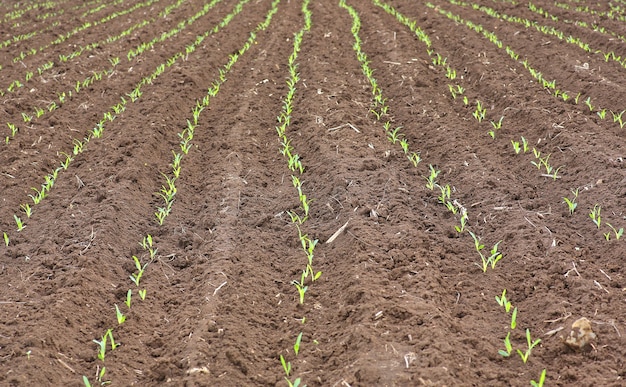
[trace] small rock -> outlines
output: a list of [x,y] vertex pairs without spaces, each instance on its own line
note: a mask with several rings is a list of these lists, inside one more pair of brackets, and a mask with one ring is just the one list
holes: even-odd
[[583,317],[573,322],[571,330],[569,336],[564,339],[561,335],[561,338],[566,345],[573,349],[577,350],[581,350],[588,346],[590,342],[596,339],[597,335],[593,332],[590,321],[587,318]]

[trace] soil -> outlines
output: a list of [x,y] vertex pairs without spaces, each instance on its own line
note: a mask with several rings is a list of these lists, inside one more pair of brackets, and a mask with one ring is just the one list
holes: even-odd
[[[626,310],[625,243],[610,229],[626,227],[625,130],[611,117],[624,109],[626,68],[594,50],[626,58],[621,14],[598,2],[578,11],[543,0],[533,3],[559,19],[543,18],[524,3],[478,1],[502,14],[530,19],[588,42],[591,52],[520,23],[497,19],[468,5],[432,0],[432,7],[412,0],[387,1],[430,36],[432,47],[458,75],[453,83],[414,33],[373,2],[347,0],[360,16],[362,47],[390,109],[379,121],[372,112],[372,89],[355,54],[351,15],[334,0],[311,0],[312,23],[296,59],[300,75],[287,134],[305,169],[299,179],[311,205],[300,231],[315,240],[313,267],[323,275],[308,285],[303,305],[293,283],[308,262],[288,211],[301,212],[300,203],[275,127],[286,95],[294,34],[304,26],[301,0],[281,1],[269,27],[257,33],[254,44],[237,60],[198,121],[190,151],[183,159],[172,211],[160,226],[154,214],[163,203],[158,193],[172,172],[172,158],[195,105],[220,76],[219,72],[271,9],[271,0],[252,0],[225,26],[140,89],[144,94],[106,125],[101,138],[92,138],[75,157],[72,152],[105,114],[160,65],[220,23],[238,3],[222,0],[186,28],[129,61],[126,53],[197,14],[207,1],[65,1],[50,7],[26,9],[31,2],[0,2],[2,41],[35,31],[34,36],[3,45],[0,63],[1,118],[0,175],[0,229],[11,241],[0,249],[0,386],[84,386],[83,374],[95,385],[98,371],[106,367],[103,380],[119,386],[287,386],[280,356],[291,364],[290,380],[313,386],[526,386],[546,369],[546,386],[622,386],[626,375]],[[46,106],[97,70],[109,69],[115,56],[121,61],[110,74],[74,94],[55,110],[25,124],[22,115]],[[459,234],[460,213],[452,214],[425,185],[430,165],[439,170],[438,185],[450,187],[454,207],[467,209],[469,230]],[[387,137],[382,123],[389,119],[423,160],[415,167]],[[511,143],[524,137],[558,171],[555,179],[536,167],[532,151],[515,153]],[[567,344],[573,323],[584,316],[597,336],[581,348]],[[29,197],[69,154],[73,158],[67,170],[61,170],[46,197],[36,206]],[[479,34],[443,15],[446,10],[493,31],[504,44],[501,49]],[[484,272],[470,232],[480,238],[486,256],[496,242],[504,258]],[[523,60],[573,97],[566,102],[534,80],[522,64]],[[119,346],[99,361],[97,343],[109,328]],[[511,315],[495,301],[504,291],[517,312],[517,328],[510,329]],[[538,343],[525,364],[515,350],[527,350],[526,330]],[[104,43],[64,63],[58,58],[95,42]],[[132,256],[147,265],[138,288],[129,277],[137,271]],[[450,95],[448,85],[456,82],[464,88],[469,104]],[[144,20],[151,22],[108,44],[105,40]],[[473,116],[477,99],[486,107],[486,119],[479,123]],[[571,215],[564,201],[578,188],[577,208]],[[508,358],[499,354],[508,332],[514,349]],[[139,243],[149,234],[153,239],[154,259]],[[596,204],[601,208],[600,228],[588,216]],[[506,45],[520,55],[516,61],[504,51]],[[27,226],[17,233],[14,214]],[[115,305],[127,319],[118,326]],[[301,348],[296,355],[293,346],[302,331]],[[38,74],[37,68],[50,61],[53,67]],[[128,289],[133,290],[130,310],[125,303]],[[20,127],[14,138],[6,123]],[[7,91],[14,79],[24,85]],[[8,12],[25,11],[12,21]],[[32,206],[30,218],[19,206]],[[88,20],[96,25],[75,31]],[[36,53],[12,60],[34,48]],[[502,117],[502,129],[491,127]],[[596,113],[607,108],[605,120]]]

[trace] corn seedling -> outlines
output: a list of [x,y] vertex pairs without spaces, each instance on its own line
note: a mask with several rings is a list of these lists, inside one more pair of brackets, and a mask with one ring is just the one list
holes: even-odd
[[500,121],[490,121],[490,122],[494,129],[498,130],[501,129],[502,125],[502,122],[504,117],[502,115],[499,120]]
[[476,250],[479,254],[481,258],[482,265],[476,264],[482,268],[483,272],[486,272],[489,265],[494,270],[497,262],[503,258],[503,254],[498,251],[498,246],[502,241],[497,242],[492,248],[489,256],[485,256],[482,251],[485,246],[480,243],[480,239],[472,231],[468,231],[472,237],[474,241]]
[[501,296],[500,297],[496,296],[495,297],[496,300],[499,305],[505,308],[505,311],[508,313],[510,311],[511,307],[511,302],[507,300],[506,293],[506,289],[504,289]]
[[[621,228],[618,230],[609,223],[606,223],[611,229],[612,230],[614,234],[616,239],[618,240],[622,237],[624,230],[625,229]],[[607,239],[608,241],[608,238]]]
[[440,172],[441,171],[436,169],[431,165],[429,165],[430,174],[429,177],[425,177],[426,181],[427,179],[426,187],[431,190],[434,190],[434,188],[436,184],[436,179]]
[[308,286],[304,285],[305,280],[308,273],[304,270],[301,275],[301,277],[300,281],[294,280],[293,279],[292,283],[296,288],[298,292],[299,296],[299,303],[302,304],[304,303],[305,296],[307,289],[308,291]]
[[590,111],[593,111],[594,108],[592,104],[591,105],[591,100],[589,96],[584,102],[587,107],[588,107]]
[[18,216],[14,214],[14,218],[17,226],[17,231],[22,231],[25,227],[25,226],[22,221]]
[[15,125],[11,123],[7,123],[7,125],[11,131],[11,136],[14,138],[18,131],[18,129]]
[[521,137],[523,147],[521,148],[523,148],[523,152],[526,153],[528,152],[528,148],[529,149],[527,140],[523,137]]
[[124,302],[128,308],[129,310],[131,307],[132,291],[130,288],[127,292],[126,296],[126,300]]
[[290,362],[287,362],[281,353],[280,358],[280,360],[284,371],[287,377],[290,376],[292,367]]
[[520,143],[516,141],[512,140],[511,141],[512,145],[516,154],[519,154],[521,151]]
[[119,325],[123,324],[125,322],[126,318],[126,317],[120,310],[117,304],[115,304],[116,314],[117,320]]
[[575,104],[578,104],[580,96],[581,96],[581,93],[578,93],[574,99]]
[[[296,378],[292,383],[289,379],[285,378],[287,382],[289,387],[300,387],[301,381],[301,379],[300,378]],[[306,385],[305,385],[301,387],[306,387]]]
[[130,278],[137,287],[139,286],[140,280],[145,270],[145,269],[149,263],[146,263],[146,264],[142,266],[140,261],[137,257],[133,255],[132,257],[135,263],[135,265],[137,269],[137,273],[131,273]]
[[21,204],[20,206],[25,213],[28,218],[30,218],[32,214],[32,209],[29,204]]
[[99,341],[95,339],[92,341],[98,345],[98,353],[97,357],[102,361],[104,361],[106,353],[107,343],[108,337],[111,330],[110,328],[102,337],[100,341]]
[[455,230],[459,233],[461,233],[465,231],[468,219],[467,211],[464,209],[461,210],[460,226],[455,226]]
[[533,341],[532,342],[530,330],[527,327],[526,332],[527,343],[528,347],[525,353],[518,349],[517,352],[519,354],[525,364],[527,362],[533,348],[541,342],[541,339],[537,339]]
[[141,289],[139,290],[138,291],[138,292],[142,301],[145,300],[147,291],[146,289]]
[[480,123],[485,118],[486,114],[486,108],[484,108],[479,100],[477,100],[476,103],[476,108],[474,112],[473,113],[474,118]]
[[302,338],[303,333],[301,332],[300,332],[293,347],[295,355],[297,356],[299,354],[300,346]]
[[61,167],[66,171],[70,164],[73,160],[72,156],[64,152],[60,152],[61,155],[65,156],[65,160],[61,162]]
[[601,208],[597,203],[592,210],[590,210],[589,216],[597,227],[599,229],[601,225]]
[[546,369],[543,369],[538,382],[534,380],[531,380],[530,383],[532,387],[543,387],[545,381],[546,375]]
[[9,247],[10,240],[8,234],[5,232],[3,232],[3,237],[5,244],[5,246]]
[[563,201],[567,204],[570,215],[573,215],[574,212],[577,207],[578,203],[576,201],[579,193],[579,189],[578,189],[570,191],[573,193],[574,197],[572,199],[566,198],[568,197],[563,197]]
[[613,122],[615,122],[619,123],[621,129],[622,128],[623,128],[625,123],[624,122],[622,119],[624,112],[626,112],[626,110],[624,110],[619,113],[611,112],[613,117]]
[[438,199],[441,204],[445,204],[450,198],[451,193],[451,189],[449,185],[447,184],[444,186],[438,186],[440,189],[440,196],[438,196]]
[[604,120],[606,116],[606,109],[602,109],[597,112],[597,114],[600,118]]
[[413,152],[409,155],[408,153],[407,156],[407,157],[416,168],[419,163],[420,163],[421,159],[419,154],[415,152]]
[[511,329],[515,329],[517,325],[517,321],[516,319],[518,312],[518,311],[517,307],[514,307],[514,308],[511,315],[511,321],[510,325]]
[[499,354],[504,357],[509,357],[512,352],[512,345],[510,341],[510,330],[507,334],[507,335],[504,340],[505,350],[501,350],[501,348],[498,352]]

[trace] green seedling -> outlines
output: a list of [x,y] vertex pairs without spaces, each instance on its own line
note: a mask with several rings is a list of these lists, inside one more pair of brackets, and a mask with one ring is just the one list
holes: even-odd
[[[301,379],[300,378],[296,378],[292,383],[289,379],[285,378],[285,379],[287,382],[289,387],[299,387],[301,383]],[[306,385],[305,385],[302,387],[306,387]]]
[[543,387],[545,381],[546,375],[546,369],[543,369],[539,379],[539,382],[534,381],[536,380],[531,380],[530,383],[532,387]]
[[89,380],[86,376],[83,375],[83,382],[85,387],[92,387],[92,386]]
[[496,300],[499,305],[505,308],[505,311],[508,313],[510,311],[511,307],[511,302],[507,300],[506,293],[506,289],[504,289],[501,296],[500,297],[496,296],[495,297]]
[[132,291],[130,288],[127,292],[126,299],[124,302],[128,308],[129,310],[131,307]]
[[305,296],[307,289],[308,291],[308,286],[303,285],[308,274],[306,271],[303,271],[301,277],[300,281],[294,280],[293,279],[292,283],[296,288],[298,292],[299,296],[299,303],[302,304],[304,303]]
[[597,227],[599,229],[601,225],[601,208],[597,203],[591,211],[590,211],[589,215],[592,220]]
[[474,118],[480,123],[485,118],[486,114],[486,108],[484,108],[479,100],[477,100],[476,103],[476,108],[474,112],[473,113]]
[[574,97],[574,100],[575,104],[578,104],[580,96],[581,96],[581,93],[578,93],[576,97]]
[[102,368],[97,374],[97,381],[100,382],[101,386],[107,385],[111,384],[111,381],[103,381],[104,376],[106,372],[106,367],[102,367]]
[[509,357],[512,351],[512,345],[510,341],[510,332],[508,332],[507,335],[504,340],[505,350],[499,350],[498,352],[501,356],[505,357]]
[[438,197],[439,202],[445,205],[451,197],[451,189],[448,183],[444,186],[438,186],[440,189],[440,194]]
[[521,151],[520,143],[516,141],[512,140],[511,141],[512,145],[516,154],[519,154]]
[[622,128],[623,128],[625,123],[624,122],[622,119],[622,117],[623,115],[626,110],[624,110],[619,113],[611,112],[613,117],[613,121],[619,123],[621,129]]
[[144,264],[142,267],[141,263],[137,257],[133,255],[132,257],[135,263],[136,267],[138,271],[137,273],[132,273],[130,276],[131,279],[136,286],[139,286],[139,283],[142,276],[145,270],[149,263]]
[[409,153],[409,145],[407,140],[406,139],[402,139],[400,142],[401,148],[402,148],[404,153],[407,154]]
[[418,153],[412,152],[409,156],[407,153],[407,158],[411,161],[415,168],[420,163],[421,159]]
[[10,240],[8,234],[5,232],[3,232],[3,236],[5,244],[5,246],[9,247]]
[[515,306],[511,315],[511,321],[510,325],[513,330],[516,328],[517,324],[516,317],[517,319],[518,310]]
[[[621,228],[618,230],[609,223],[606,223],[611,229],[615,235],[615,237],[618,241],[621,238],[624,232],[624,230],[625,229]],[[608,238],[607,239],[608,241]]]
[[598,110],[597,114],[600,118],[604,120],[606,116],[606,109],[603,109],[599,111]]
[[591,105],[591,100],[589,96],[584,102],[587,107],[588,107],[590,111],[593,111],[594,108],[592,104]]
[[497,130],[501,129],[502,125],[502,122],[504,117],[502,115],[499,120],[500,121],[494,122],[496,121],[490,121],[491,124],[495,130]]
[[440,172],[440,170],[436,170],[432,165],[429,165],[430,174],[429,177],[425,178],[427,180],[426,187],[431,190],[434,190],[434,188],[436,184],[436,179]]
[[521,137],[523,148],[523,152],[526,153],[527,153],[529,149],[527,140],[523,137]]
[[32,209],[29,204],[21,204],[20,206],[25,213],[28,218],[30,218],[32,214]]
[[572,199],[566,198],[568,197],[563,197],[563,201],[567,204],[570,215],[573,215],[574,212],[577,207],[578,203],[576,201],[579,193],[579,189],[578,188],[575,190],[571,191],[574,196]]
[[106,353],[107,341],[110,330],[103,335],[101,340],[99,341],[94,339],[93,342],[97,344],[98,344],[98,353],[97,357],[102,361],[104,361]]
[[282,354],[280,356],[280,360],[284,371],[287,377],[290,375],[291,371],[292,368],[291,363],[286,361]]
[[605,240],[610,241],[610,239],[611,233],[609,232],[605,233],[603,233]]
[[117,304],[115,304],[116,314],[117,320],[119,325],[123,324],[125,322],[126,318],[126,317],[120,310]]
[[22,231],[25,227],[25,226],[22,221],[18,216],[14,214],[14,218],[17,225],[17,231]]
[[145,300],[146,296],[146,294],[147,290],[145,289],[140,289],[138,292],[142,301]]
[[469,101],[467,96],[465,96],[464,95],[463,100],[464,105],[469,105]]
[[295,355],[297,356],[299,354],[300,346],[303,334],[304,333],[300,332],[293,347]]
[[518,349],[517,352],[519,354],[525,364],[527,362],[533,348],[541,342],[541,339],[537,339],[534,341],[532,341],[530,331],[527,327],[526,332],[527,343],[528,347],[525,353]]
[[387,132],[389,137],[388,136],[389,141],[393,143],[394,144],[399,140],[402,135],[399,131],[402,127],[398,127],[393,130]]
[[488,257],[482,252],[485,246],[480,243],[480,239],[472,232],[468,231],[472,237],[474,241],[476,250],[479,254],[481,258],[482,265],[476,264],[482,268],[483,272],[486,272],[489,265],[494,270],[497,262],[503,258],[503,254],[498,251],[498,246],[502,241],[497,242],[492,248]]
[[460,222],[460,226],[455,226],[455,230],[459,233],[461,233],[465,231],[468,219],[467,211],[464,209],[462,209],[461,214]]

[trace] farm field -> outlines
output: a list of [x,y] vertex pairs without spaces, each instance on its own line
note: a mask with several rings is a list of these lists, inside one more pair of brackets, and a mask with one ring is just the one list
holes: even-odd
[[626,381],[626,145],[626,1],[368,0],[0,0],[0,386],[622,386]]

